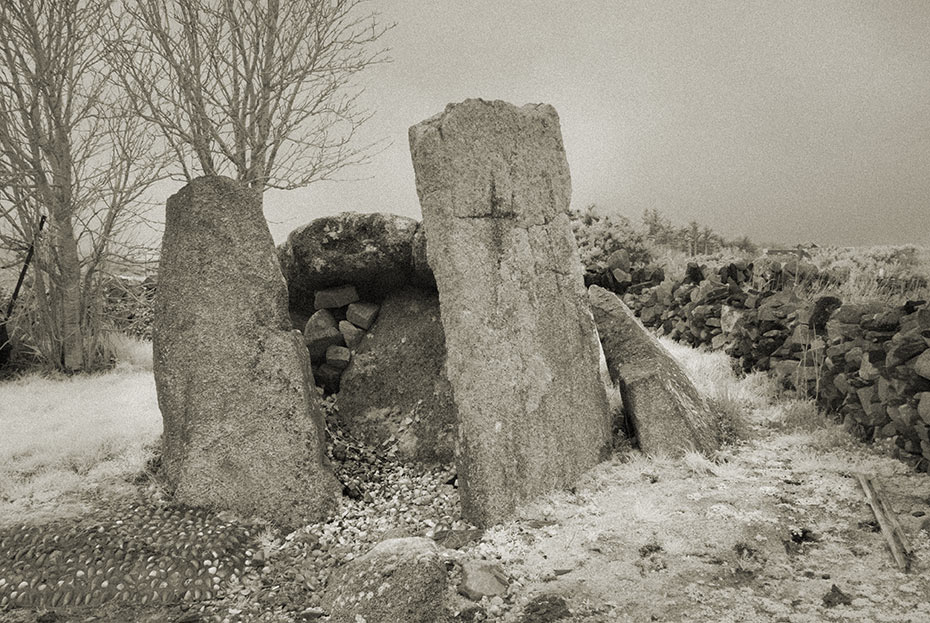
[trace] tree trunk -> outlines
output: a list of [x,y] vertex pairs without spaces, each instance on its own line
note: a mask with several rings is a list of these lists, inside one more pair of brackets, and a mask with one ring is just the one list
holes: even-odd
[[60,298],[62,353],[62,364],[65,371],[81,371],[84,367],[84,353],[81,320],[81,273],[79,256],[72,223],[67,210],[58,209],[52,215],[57,258]]

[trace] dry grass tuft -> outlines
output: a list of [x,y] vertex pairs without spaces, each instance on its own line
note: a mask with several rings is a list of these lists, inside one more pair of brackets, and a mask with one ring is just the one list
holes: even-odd
[[717,472],[715,464],[701,453],[694,451],[686,452],[682,459],[683,463],[691,473],[697,476],[716,476]]
[[143,472],[161,434],[162,422],[151,372],[151,345],[145,343],[127,342],[120,346],[126,358],[112,371],[98,375],[67,377],[59,375],[29,374],[0,384],[0,425],[4,431],[0,441],[0,522],[15,522],[39,505],[53,505],[61,498],[95,492],[99,495],[108,487],[121,485]]
[[698,390],[706,399],[714,416],[718,437],[725,443],[735,443],[750,436],[749,419],[752,412],[770,405],[778,393],[775,383],[762,371],[740,377],[734,370],[732,359],[722,351],[709,351],[705,349],[695,349],[662,337],[660,342],[682,366]]
[[127,371],[153,371],[153,356],[152,343],[132,336],[128,336],[121,333],[111,333],[107,338],[107,348],[116,362],[116,369]]

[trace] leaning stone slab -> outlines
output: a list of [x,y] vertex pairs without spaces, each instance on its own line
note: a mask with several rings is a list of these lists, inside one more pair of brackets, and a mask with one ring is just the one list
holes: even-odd
[[712,423],[711,414],[706,403],[681,367],[652,335],[647,331],[618,296],[598,286],[591,286],[588,292],[611,379],[620,386],[623,401],[638,437],[640,448],[647,454],[676,456],[690,450],[709,453],[717,449],[718,445]]
[[335,504],[335,481],[324,459],[322,411],[310,380],[310,361],[299,332],[291,329],[287,308],[287,292],[259,198],[224,176],[197,178],[168,200],[154,319],[154,371],[159,405],[164,421],[164,470],[178,502],[261,516],[281,525],[295,526],[323,519]]
[[410,144],[427,241],[427,256],[439,290],[441,317],[447,344],[447,372],[459,418],[456,462],[463,495],[463,517],[483,527],[507,518],[519,504],[546,492],[571,485],[577,477],[604,457],[610,445],[610,419],[605,390],[598,378],[599,350],[583,283],[583,271],[568,217],[570,179],[556,112],[549,105],[528,105],[521,108],[499,101],[467,100],[410,129]]
[[446,350],[437,293],[414,288],[406,288],[388,295],[384,300],[377,321],[355,352],[342,378],[336,403],[341,426],[354,438],[376,447],[383,447],[391,438],[396,440],[397,458],[404,461],[451,464],[454,458],[453,452],[456,426],[451,387],[445,375]]

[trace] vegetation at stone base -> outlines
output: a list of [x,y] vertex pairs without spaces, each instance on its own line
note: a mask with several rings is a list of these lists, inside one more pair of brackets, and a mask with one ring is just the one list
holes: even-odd
[[746,408],[758,408],[774,402],[775,398],[786,399],[765,372],[752,372],[737,379],[734,375],[731,358],[725,352],[691,348],[665,336],[658,340],[683,367],[698,389],[706,398],[715,416],[718,435],[724,443],[737,443],[746,437],[748,430],[745,421]]
[[[504,596],[470,605],[484,620],[515,623],[535,611],[540,593],[565,600],[573,622],[672,620],[909,621],[916,623],[930,618],[926,600],[930,562],[930,478],[851,439],[840,427],[818,415],[812,404],[782,393],[764,373],[736,377],[726,356],[662,340],[709,399],[721,401],[743,422],[742,436],[711,458],[689,455],[678,461],[627,450],[588,473],[573,490],[547,496],[521,509],[518,519],[496,526],[455,552],[456,557],[499,562],[511,582]],[[0,419],[6,431],[12,421],[15,438],[0,438],[0,484],[17,477],[20,487],[4,490],[0,513],[5,525],[41,522],[83,514],[85,506],[122,509],[112,501],[140,499],[154,508],[171,510],[143,476],[159,421],[146,353],[151,345],[137,342],[122,346],[123,362],[107,374],[79,377],[24,376],[0,385],[3,408]],[[381,460],[373,449],[354,447],[350,439],[338,438],[331,457],[357,456],[357,488],[334,519],[286,534],[266,526],[250,546],[253,566],[221,599],[159,606],[132,606],[133,610],[56,610],[65,622],[100,614],[104,620],[172,621],[188,614],[206,620],[289,622],[323,616],[314,604],[335,564],[365,551],[386,534],[437,534],[447,526],[456,526],[457,498],[447,473],[422,473]],[[865,472],[878,477],[916,551],[910,575],[898,573],[851,473]],[[28,610],[10,610],[1,616],[22,622],[36,620]],[[850,598],[847,603],[826,599],[834,585]],[[96,413],[108,424],[87,424],[87,415]],[[130,395],[142,396],[132,403],[111,404]]]
[[0,524],[19,523],[40,516],[55,516],[81,512],[83,495],[125,495],[133,479],[143,472],[157,444],[162,425],[151,369],[152,355],[150,343],[124,338],[114,338],[119,341],[111,346],[121,360],[116,368],[106,373],[79,377],[67,377],[57,373],[31,373],[0,381],[0,423],[3,433],[0,437]]

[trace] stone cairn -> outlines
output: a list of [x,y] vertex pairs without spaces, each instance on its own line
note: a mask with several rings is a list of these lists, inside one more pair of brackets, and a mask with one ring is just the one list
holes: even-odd
[[596,332],[584,289],[583,273],[568,217],[570,179],[555,109],[546,105],[529,105],[519,108],[503,102],[467,100],[409,129],[411,150],[427,240],[427,256],[439,290],[441,315],[447,350],[446,368],[458,414],[457,468],[462,490],[463,517],[479,525],[490,525],[510,515],[516,506],[538,495],[570,484],[607,454],[611,439],[611,423],[605,390],[598,373],[599,352]]
[[445,340],[439,320],[438,292],[426,258],[426,238],[420,221],[397,215],[382,213],[361,214],[346,212],[318,218],[293,230],[277,251],[288,284],[290,312],[294,326],[302,330],[312,359],[316,383],[328,394],[335,395],[332,423],[353,440],[379,449],[390,457],[423,464],[452,463],[456,422],[449,384],[445,376]]
[[305,324],[303,334],[313,366],[315,382],[328,393],[338,393],[341,376],[352,360],[352,352],[360,343],[377,318],[380,306],[372,302],[361,302],[355,286],[350,284],[317,291],[314,300],[315,311]]
[[351,361],[353,352],[357,349],[377,318],[382,300],[387,295],[409,286],[434,290],[435,283],[426,261],[425,236],[417,220],[392,214],[375,213],[369,214],[342,213],[317,219],[292,231],[278,250],[278,255],[288,288],[290,314],[295,327],[302,330],[313,363],[315,382],[329,394],[339,392],[341,378]]
[[197,178],[168,200],[153,331],[154,369],[159,406],[164,420],[163,461],[165,473],[178,503],[222,509],[264,517],[283,525],[303,525],[323,518],[334,508],[336,485],[325,459],[322,408],[310,380],[310,361],[301,336],[291,328],[287,310],[287,290],[262,209],[260,197],[226,177]]

